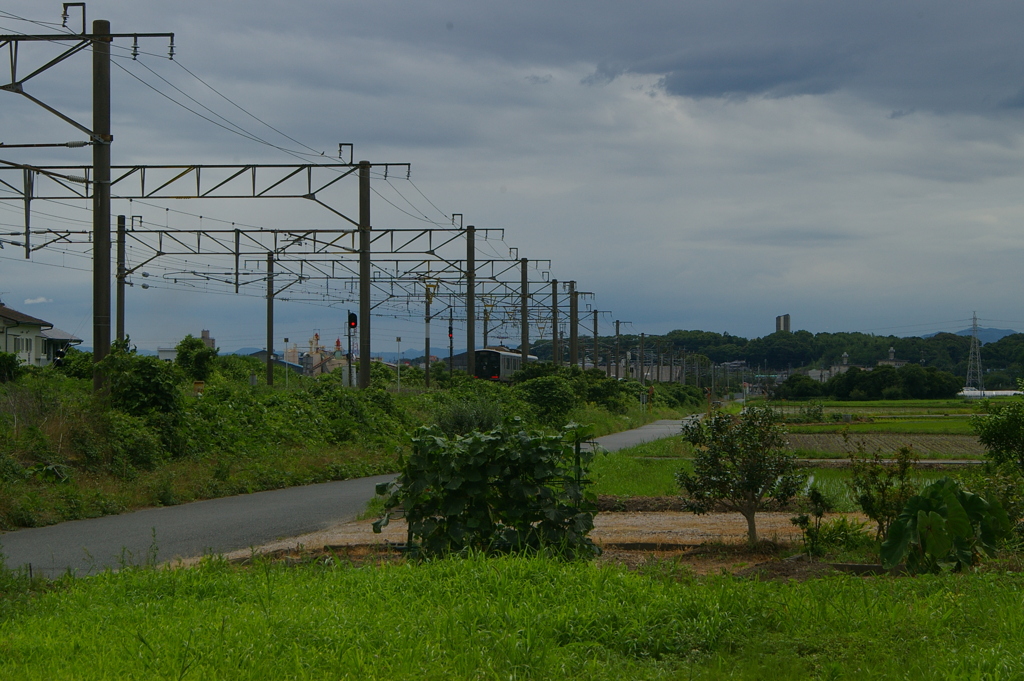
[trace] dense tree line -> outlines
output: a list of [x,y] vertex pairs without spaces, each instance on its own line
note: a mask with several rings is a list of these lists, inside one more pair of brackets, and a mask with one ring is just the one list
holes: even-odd
[[[894,348],[896,358],[908,361],[926,369],[930,368],[966,377],[971,338],[944,332],[928,338],[883,336],[854,332],[812,334],[808,331],[778,332],[758,338],[749,339],[724,333],[695,330],[676,330],[662,336],[646,336],[645,349],[648,354],[659,350],[666,354],[680,353],[705,355],[716,363],[744,360],[749,366],[775,370],[806,368],[828,368],[842,363],[844,353],[848,354],[848,364],[873,368],[879,360],[887,359],[890,347]],[[981,349],[982,365],[986,372],[986,387],[991,389],[1012,388],[1017,377],[1024,377],[1024,333],[1008,335],[998,341],[983,345]],[[622,335],[619,340],[620,350],[636,352],[640,340],[638,335]],[[541,359],[551,359],[551,345],[549,341],[538,341],[531,350]],[[615,344],[614,336],[599,339],[602,349],[612,349]]]
[[823,383],[802,374],[793,374],[775,389],[775,397],[782,399],[805,399],[819,397],[828,397],[847,400],[914,399],[946,399],[954,397],[961,390],[963,381],[953,374],[930,367],[926,368],[916,364],[909,364],[897,369],[888,366],[878,367],[870,371],[864,371],[855,366]]

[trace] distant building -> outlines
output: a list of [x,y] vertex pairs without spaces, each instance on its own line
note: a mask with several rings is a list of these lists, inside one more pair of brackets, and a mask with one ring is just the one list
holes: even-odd
[[888,360],[877,360],[877,366],[889,366],[895,369],[901,368],[910,362],[906,360],[895,359],[895,349],[890,346],[888,353]]
[[[282,360],[280,356],[275,353],[271,357],[272,362],[277,365],[285,367],[297,373],[303,373],[303,367],[299,364],[290,363]],[[254,357],[264,364],[267,360],[267,351],[265,349],[252,353],[247,356]]]
[[0,338],[0,352],[15,354],[23,365],[46,366],[52,363],[58,349],[82,343],[81,339],[54,327],[51,323],[14,310],[5,306],[0,300],[0,327],[2,331]]
[[785,315],[776,316],[776,332],[784,331],[785,332],[791,332],[790,317],[789,313]]
[[[173,362],[176,360],[177,350],[176,346],[172,347],[157,347],[157,355],[160,360],[167,362]],[[216,344],[215,339],[210,336],[210,330],[202,329],[200,338],[206,348],[212,349],[216,349]]]

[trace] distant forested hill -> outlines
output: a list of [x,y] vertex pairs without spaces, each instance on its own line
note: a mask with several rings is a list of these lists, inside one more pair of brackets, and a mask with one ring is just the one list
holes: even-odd
[[[962,376],[966,376],[971,337],[949,333],[939,333],[926,338],[912,337],[880,336],[856,332],[844,333],[777,332],[763,337],[750,339],[728,334],[696,330],[676,330],[662,336],[646,336],[645,349],[648,353],[657,351],[658,346],[665,354],[682,352],[703,355],[716,363],[745,360],[749,366],[762,366],[768,369],[824,368],[841,363],[843,352],[847,353],[849,364],[870,367],[889,356],[889,347],[895,348],[895,358]],[[1012,333],[981,347],[982,366],[986,372],[986,387],[995,389],[1004,383],[1012,388],[1014,378],[1024,375],[1024,333]],[[551,346],[549,341],[536,341],[530,351],[543,360],[551,360]],[[622,335],[619,342],[621,350],[636,353],[640,338],[635,335]],[[600,344],[604,350],[614,348],[614,337],[601,337]],[[581,346],[588,354],[592,346],[590,339],[581,339]]]

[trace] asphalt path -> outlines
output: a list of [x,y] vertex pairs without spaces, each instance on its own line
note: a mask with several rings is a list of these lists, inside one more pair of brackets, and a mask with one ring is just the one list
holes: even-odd
[[[648,442],[680,434],[684,420],[659,420],[639,428],[596,438],[597,446],[609,452],[631,447]],[[700,418],[698,416],[688,418]]]
[[146,509],[126,514],[76,521],[0,534],[0,548],[8,568],[31,566],[33,573],[55,577],[70,571],[79,577],[120,566],[171,561],[175,559],[222,553],[258,546],[278,539],[321,530],[333,524],[353,519],[366,508],[367,501],[374,495],[376,483],[392,479],[393,474],[366,478],[325,483],[209,500],[168,507]]
[[[129,565],[164,562],[210,554],[219,554],[262,545],[283,538],[314,532],[353,519],[365,509],[367,501],[373,497],[376,483],[392,479],[392,475],[366,478],[275,490],[151,509],[0,534],[0,548],[8,568],[30,567],[34,574],[56,577],[67,572],[80,576]],[[683,422],[679,420],[661,420],[633,430],[597,438],[597,445],[608,452],[679,434]]]

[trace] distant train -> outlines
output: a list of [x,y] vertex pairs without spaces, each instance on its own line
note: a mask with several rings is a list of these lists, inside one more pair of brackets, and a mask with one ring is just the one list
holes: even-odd
[[[475,351],[475,376],[480,379],[506,382],[510,381],[513,373],[521,368],[522,362],[521,354],[504,347],[489,347]],[[466,371],[467,363],[467,352],[452,356],[452,367],[457,370]],[[526,361],[531,362],[537,361],[537,357],[529,354]]]

